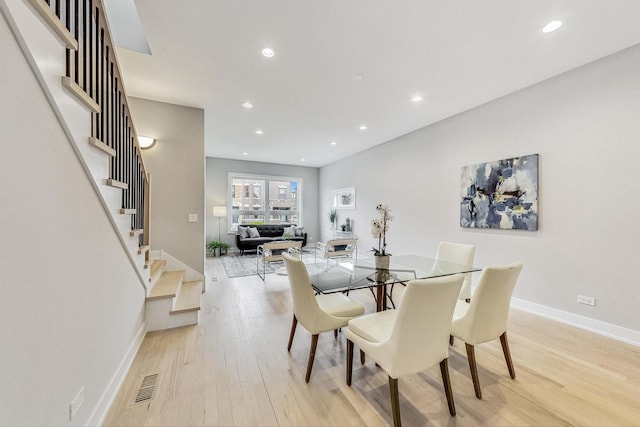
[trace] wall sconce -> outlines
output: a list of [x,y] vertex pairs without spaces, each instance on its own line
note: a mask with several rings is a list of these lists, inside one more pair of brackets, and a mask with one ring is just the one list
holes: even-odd
[[141,136],[138,137],[138,142],[141,149],[148,149],[155,145],[156,139],[151,137]]

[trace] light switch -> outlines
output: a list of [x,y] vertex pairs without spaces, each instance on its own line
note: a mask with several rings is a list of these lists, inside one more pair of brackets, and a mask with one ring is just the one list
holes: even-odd
[[188,214],[188,222],[191,223],[197,223],[198,221],[198,215],[196,214]]

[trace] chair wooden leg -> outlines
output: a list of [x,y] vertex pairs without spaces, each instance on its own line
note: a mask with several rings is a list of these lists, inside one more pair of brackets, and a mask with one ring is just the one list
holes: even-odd
[[335,329],[334,332],[334,338],[337,338],[338,334],[338,329]]
[[482,394],[480,385],[478,377],[477,367],[476,363],[475,356],[474,346],[469,344],[465,343],[468,360],[469,365],[474,386],[476,396],[478,399],[482,399]]
[[360,352],[360,360],[362,365],[366,364],[365,363],[365,354],[361,349]]
[[297,319],[294,313],[291,327],[289,340],[287,349],[290,351],[292,344],[297,325]]
[[440,362],[440,367],[443,383],[449,409],[450,414],[454,417],[456,414],[454,399],[451,386],[449,373],[448,366],[448,358],[446,358]]
[[398,384],[398,380],[393,378],[389,376],[389,383],[392,411],[394,426],[396,427],[400,427],[401,425],[400,410],[399,401]]
[[351,386],[352,379],[353,357],[354,342],[347,340],[347,344],[346,367],[346,382],[348,386]]
[[307,369],[306,373],[305,380],[308,384],[310,377],[314,361],[317,344],[319,336],[318,334],[314,334],[313,336],[312,334],[312,341],[309,356]]
[[449,345],[453,345],[454,343],[454,339],[453,335],[450,335],[449,341]]
[[515,380],[516,376],[511,357],[507,337],[506,330],[500,337],[500,339],[505,359],[509,372],[511,378]]

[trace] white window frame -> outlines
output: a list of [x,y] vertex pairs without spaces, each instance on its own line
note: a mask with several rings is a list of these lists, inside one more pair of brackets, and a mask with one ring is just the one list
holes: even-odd
[[[233,196],[231,190],[234,179],[251,180],[257,180],[264,181],[264,185],[261,190],[265,206],[264,210],[255,211],[251,205],[248,210],[240,209],[238,213],[250,215],[262,214],[265,219],[265,224],[267,218],[272,215],[277,216],[281,215],[285,212],[295,212],[298,218],[297,226],[303,226],[303,177],[250,174],[238,172],[228,172],[227,193],[227,233],[235,233],[238,225],[233,223],[234,210],[233,209]],[[288,211],[272,210],[268,209],[269,201],[269,191],[270,181],[281,181],[296,182],[296,198],[298,210],[293,211]],[[244,195],[244,185],[243,190]]]

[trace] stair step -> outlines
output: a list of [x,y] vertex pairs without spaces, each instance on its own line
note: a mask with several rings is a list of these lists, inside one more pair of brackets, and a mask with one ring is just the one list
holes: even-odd
[[116,157],[116,151],[103,142],[96,138],[90,136],[89,140],[89,144],[93,146],[107,154],[112,157]]
[[203,282],[200,279],[195,281],[183,282],[179,290],[173,309],[171,310],[171,314],[173,314],[200,310],[201,306],[201,299]]
[[118,188],[126,190],[128,189],[128,184],[123,182],[118,181],[114,179],[107,179],[106,181],[106,185],[116,188]]
[[153,259],[155,260],[150,260],[150,263],[144,263],[147,268],[148,268],[149,264],[150,264],[150,282],[154,276],[159,272],[160,272],[165,265],[166,265],[166,261],[165,260],[157,259]]
[[[149,250],[150,249],[149,245],[143,245],[145,246],[140,246],[138,249],[138,254],[143,254]],[[145,264],[145,268],[148,268],[146,262]]]
[[129,233],[131,237],[135,237],[143,233],[145,231],[142,229],[134,229],[129,232]]
[[182,281],[184,274],[183,270],[177,271],[164,271],[155,285],[154,285],[146,299],[151,300],[165,298],[172,298],[176,296],[176,292]]
[[136,209],[132,209],[122,208],[120,210],[119,208],[119,213],[122,214],[136,214]]

